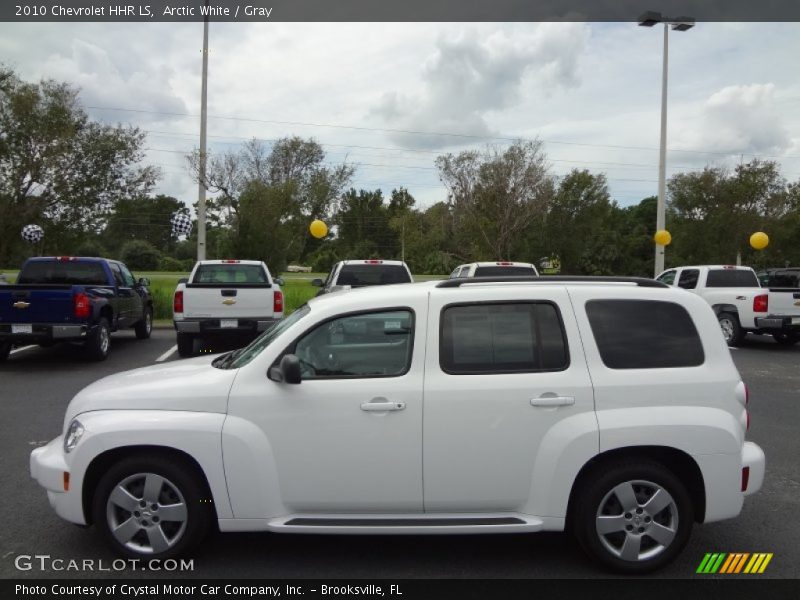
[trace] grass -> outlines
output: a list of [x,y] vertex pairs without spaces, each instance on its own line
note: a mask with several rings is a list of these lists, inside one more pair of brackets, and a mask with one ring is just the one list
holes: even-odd
[[[151,284],[149,288],[154,304],[154,319],[157,325],[163,325],[171,323],[172,317],[172,297],[179,278],[188,277],[188,273],[182,272],[134,272],[135,277],[145,277],[150,279]],[[281,276],[286,283],[282,287],[284,295],[284,314],[288,315],[297,308],[316,295],[318,288],[311,285],[311,280],[315,278],[323,278],[328,274],[322,273],[288,273]],[[19,270],[8,270],[0,269],[0,273],[4,273],[8,278],[8,283],[14,283]],[[435,275],[414,275],[415,281],[422,281],[445,278],[447,276]]]

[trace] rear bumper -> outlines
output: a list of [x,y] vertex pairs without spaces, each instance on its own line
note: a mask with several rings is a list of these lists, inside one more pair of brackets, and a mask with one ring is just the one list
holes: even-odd
[[769,315],[765,317],[756,317],[755,322],[756,328],[762,330],[789,333],[800,333],[800,316]]
[[6,324],[0,324],[0,342],[9,342],[18,344],[61,341],[72,341],[85,339],[89,331],[89,327],[85,324],[64,324],[37,323],[31,324],[31,333],[16,333],[12,332],[12,324],[8,323]]
[[[217,318],[213,319],[186,319],[173,321],[175,330],[180,333],[187,333],[201,335],[221,335],[237,333],[259,333],[264,331],[270,327],[279,320],[273,317],[258,317],[238,318],[232,317],[229,319],[221,319]],[[237,327],[223,327],[220,321],[237,320]]]
[[763,451],[757,444],[750,442],[745,442],[742,451],[742,469],[749,469],[746,488],[742,490],[743,494],[747,496],[759,491],[763,483],[765,472],[765,455]]

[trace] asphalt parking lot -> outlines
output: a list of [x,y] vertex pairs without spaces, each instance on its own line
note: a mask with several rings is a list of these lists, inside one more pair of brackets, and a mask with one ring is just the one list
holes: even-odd
[[[194,572],[164,574],[169,577],[290,578],[459,578],[463,577],[502,578],[558,577],[594,578],[608,575],[587,561],[567,535],[547,533],[530,535],[482,536],[328,536],[257,534],[220,534],[212,537],[194,557]],[[161,328],[147,341],[136,340],[132,332],[114,333],[110,358],[101,364],[86,362],[74,346],[18,348],[0,368],[0,469],[4,476],[0,512],[4,517],[0,533],[0,577],[109,577],[109,572],[18,571],[14,566],[17,555],[49,555],[53,558],[114,560],[93,530],[77,528],[59,519],[49,507],[45,494],[28,476],[28,459],[31,449],[60,434],[65,407],[75,393],[101,376],[178,358],[174,352],[175,332]],[[764,576],[792,578],[800,576],[800,519],[796,518],[800,485],[798,425],[800,414],[800,345],[788,349],[775,345],[770,338],[750,337],[742,347],[732,350],[732,355],[750,389],[752,425],[748,438],[764,447],[768,461],[764,489],[746,502],[742,515],[736,520],[696,526],[689,544],[679,559],[654,577],[696,577],[695,570],[706,552],[771,552],[775,554]]]

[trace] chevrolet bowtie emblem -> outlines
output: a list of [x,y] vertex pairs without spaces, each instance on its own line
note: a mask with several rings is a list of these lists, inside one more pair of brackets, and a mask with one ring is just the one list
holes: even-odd
[[795,306],[800,306],[800,300],[796,301],[794,303]]
[[24,301],[18,301],[13,304],[14,309],[15,308],[20,309],[24,309],[29,307],[31,303]]
[[236,300],[234,299],[228,298],[222,301],[222,303],[226,305],[232,305],[236,303]]

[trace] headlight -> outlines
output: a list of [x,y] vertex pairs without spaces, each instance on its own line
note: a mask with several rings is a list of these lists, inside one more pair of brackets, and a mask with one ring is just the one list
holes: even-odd
[[65,453],[68,453],[74,449],[84,433],[84,428],[80,422],[77,419],[73,419],[68,428],[64,440],[64,449]]

